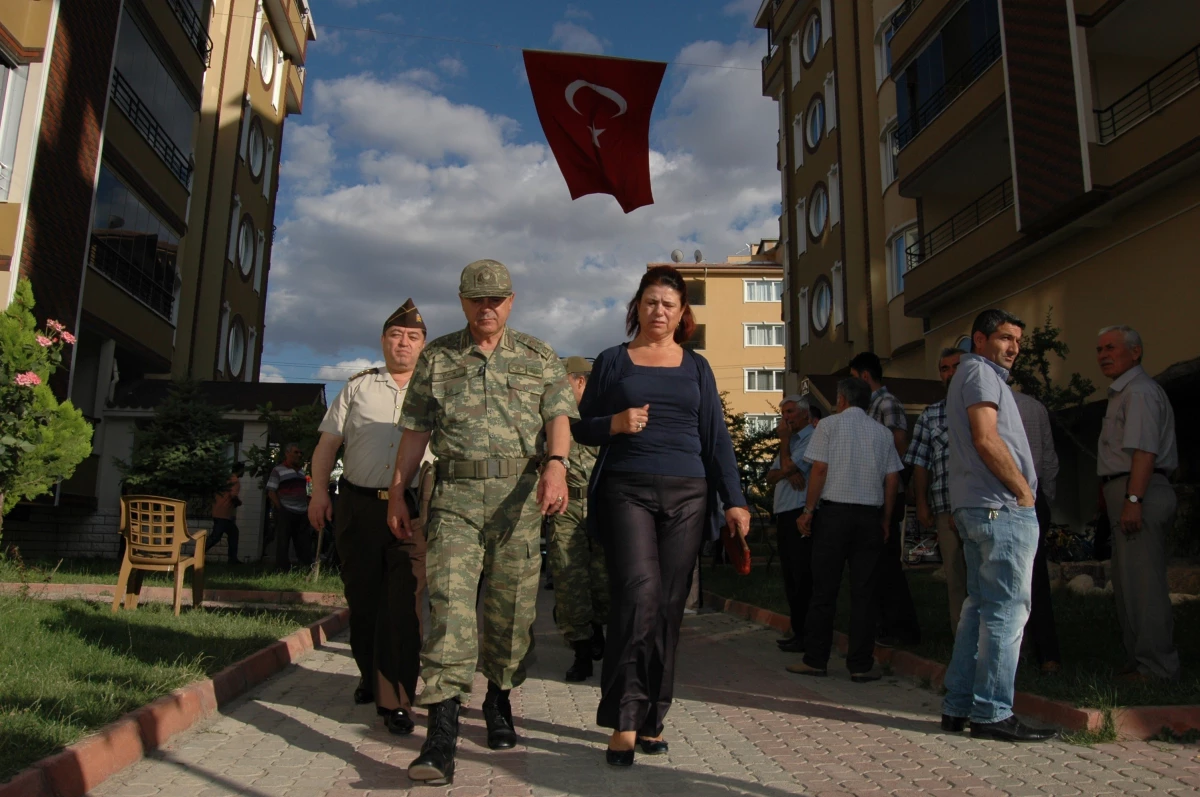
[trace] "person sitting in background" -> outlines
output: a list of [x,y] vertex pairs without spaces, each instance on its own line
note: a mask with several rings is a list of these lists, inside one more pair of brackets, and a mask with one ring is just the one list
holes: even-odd
[[781,418],[777,430],[780,440],[779,450],[766,476],[767,483],[774,486],[774,510],[777,532],[777,540],[785,593],[790,611],[791,635],[778,641],[779,648],[785,652],[804,652],[804,624],[812,589],[811,539],[801,535],[797,525],[805,500],[808,476],[812,466],[802,458],[815,429],[810,422],[810,403],[808,398],[800,395],[788,395],[780,404]]
[[214,496],[212,509],[213,527],[205,546],[206,551],[212,550],[223,537],[227,538],[227,560],[229,564],[239,564],[238,553],[239,530],[236,524],[236,509],[243,503],[240,499],[240,480],[245,470],[245,463],[235,461],[228,482],[228,488]]

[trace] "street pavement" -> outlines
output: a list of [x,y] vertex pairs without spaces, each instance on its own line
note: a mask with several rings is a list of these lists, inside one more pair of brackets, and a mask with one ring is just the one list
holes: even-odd
[[679,655],[676,701],[666,722],[669,756],[641,756],[628,771],[606,766],[603,751],[608,733],[594,724],[599,675],[580,685],[561,680],[572,658],[549,620],[554,592],[540,592],[536,655],[528,681],[512,695],[520,743],[514,751],[489,752],[479,706],[487,684],[479,676],[460,737],[457,774],[451,787],[414,786],[405,774],[424,737],[424,710],[418,711],[418,731],[407,738],[388,734],[370,706],[354,706],[350,696],[358,678],[344,633],[222,711],[93,790],[95,797],[225,797],[372,797],[376,795],[449,795],[453,797],[548,797],[552,795],[628,795],[632,797],[700,797],[810,795],[1098,795],[1102,794],[1193,795],[1200,793],[1200,763],[1197,746],[1138,742],[1081,747],[1058,741],[1034,745],[982,742],[939,731],[939,697],[916,684],[894,676],[872,684],[854,684],[836,657],[826,680],[791,675],[782,668],[791,660],[775,648],[776,632],[727,615],[707,614],[686,617]]

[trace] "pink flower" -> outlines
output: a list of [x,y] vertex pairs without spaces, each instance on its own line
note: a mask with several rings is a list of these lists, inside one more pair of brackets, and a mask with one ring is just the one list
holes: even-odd
[[65,330],[65,326],[56,320],[52,319],[48,319],[46,323],[48,328],[54,332],[59,333],[63,332]]
[[39,345],[43,347],[49,347],[53,344],[53,340],[43,335],[37,335],[36,340]]
[[64,330],[60,332],[60,337],[63,342],[69,345],[72,345],[76,343],[76,337],[71,333]]
[[40,377],[34,372],[30,371],[17,375],[14,380],[14,383],[19,386],[34,386],[42,384]]

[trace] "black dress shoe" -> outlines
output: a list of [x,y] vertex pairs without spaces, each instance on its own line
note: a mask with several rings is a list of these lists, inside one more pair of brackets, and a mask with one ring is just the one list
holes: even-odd
[[353,696],[354,703],[360,705],[374,702],[374,692],[368,685],[366,678],[360,678],[359,684],[354,691]]
[[971,723],[971,738],[990,739],[1013,742],[1037,742],[1052,739],[1058,735],[1056,730],[1041,728],[1033,728],[1025,725],[1013,715],[1003,721],[992,723]]
[[944,713],[941,717],[941,729],[946,732],[959,733],[964,731],[967,722],[966,718],[947,715]]
[[384,725],[392,734],[399,735],[409,735],[415,730],[415,724],[408,712],[403,709],[396,709],[387,712],[384,717]]
[[409,766],[408,775],[412,780],[435,786],[448,785],[452,783],[455,766],[456,748],[459,730],[459,715],[461,707],[457,699],[449,699],[430,706],[429,711],[428,733],[419,755]]
[[634,749],[619,751],[610,748],[606,750],[606,761],[610,766],[619,767],[631,767],[634,762]]
[[657,740],[639,737],[637,740],[637,744],[645,755],[663,755],[668,753],[669,749],[668,741],[657,739]]
[[801,653],[805,652],[805,647],[804,640],[798,637],[794,637],[786,642],[782,642],[778,643],[778,648],[783,652]]
[[511,749],[516,745],[517,737],[513,723],[508,690],[502,690],[493,683],[489,682],[488,691],[483,704],[482,709],[487,729],[487,743],[489,748],[495,750]]

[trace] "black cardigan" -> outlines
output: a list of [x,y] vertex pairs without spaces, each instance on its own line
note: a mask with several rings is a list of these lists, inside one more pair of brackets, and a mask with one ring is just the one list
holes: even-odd
[[[684,350],[684,363],[691,362],[696,369],[700,389],[699,434],[701,442],[701,458],[704,463],[709,490],[708,504],[709,524],[707,539],[717,539],[724,521],[719,510],[718,497],[725,507],[745,507],[747,503],[742,491],[738,469],[713,371],[705,358],[689,350]],[[581,417],[571,425],[573,438],[582,445],[601,446],[588,487],[588,499],[593,502],[612,436],[610,432],[612,416],[629,408],[615,405],[615,386],[628,371],[631,361],[626,352],[627,343],[604,350],[596,359],[579,407]],[[597,511],[589,511],[587,518],[589,533],[594,537],[600,538],[603,534]]]

